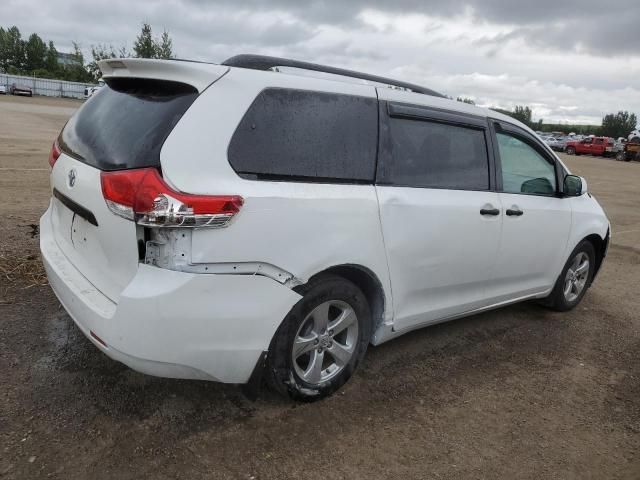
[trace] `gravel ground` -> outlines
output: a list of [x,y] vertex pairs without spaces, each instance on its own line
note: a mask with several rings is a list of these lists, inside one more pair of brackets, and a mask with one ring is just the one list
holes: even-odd
[[39,263],[36,225],[49,200],[47,155],[52,140],[79,102],[52,99],[0,97],[0,370],[0,478],[118,479],[163,478],[306,479],[403,478],[640,479],[640,297],[640,164],[588,157],[566,157],[571,170],[588,178],[589,187],[605,207],[612,222],[613,242],[600,276],[577,310],[560,315],[526,303],[417,331],[369,351],[359,371],[340,393],[322,402],[301,405],[291,403],[267,391],[255,402],[247,401],[236,387],[205,382],[166,380],[138,374],[104,356],[80,334],[45,283]]

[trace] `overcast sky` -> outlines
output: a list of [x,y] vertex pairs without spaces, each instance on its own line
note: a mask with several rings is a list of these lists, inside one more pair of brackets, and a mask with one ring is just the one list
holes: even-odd
[[130,49],[143,21],[151,23],[156,35],[167,29],[173,38],[175,54],[179,57],[219,62],[237,53],[259,53],[283,56],[355,69],[421,84],[451,96],[468,96],[480,105],[510,108],[517,104],[531,105],[536,120],[599,124],[603,114],[623,109],[640,113],[640,0],[538,0],[534,1],[468,0],[341,0],[337,1],[261,0],[1,0],[0,5],[0,25],[17,25],[25,38],[33,31],[56,44],[60,50],[69,51],[72,39],[79,42],[88,54],[90,45],[106,43],[118,48],[123,45]]

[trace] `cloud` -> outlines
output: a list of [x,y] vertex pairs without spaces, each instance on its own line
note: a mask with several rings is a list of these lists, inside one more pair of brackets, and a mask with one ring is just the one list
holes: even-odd
[[635,0],[620,0],[607,5],[591,0],[505,2],[501,0],[314,0],[164,0],[89,2],[82,0],[4,0],[0,5],[0,17],[3,26],[17,25],[25,37],[35,31],[47,40],[53,40],[61,51],[70,50],[72,41],[80,42],[88,55],[90,45],[107,44],[131,48],[143,21],[151,23],[157,36],[165,29],[172,35],[175,53],[180,57],[218,62],[238,53],[261,53],[295,58],[389,76],[424,85],[452,96],[467,95],[484,105],[508,107],[518,104],[532,105],[535,116],[550,121],[562,120],[598,123],[604,114],[622,109],[640,113],[640,11]]

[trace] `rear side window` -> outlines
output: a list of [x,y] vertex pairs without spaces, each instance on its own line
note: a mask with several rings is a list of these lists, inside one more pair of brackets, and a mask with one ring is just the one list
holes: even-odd
[[183,83],[156,80],[129,78],[116,78],[107,80],[107,84],[80,108],[63,129],[59,141],[61,149],[66,153],[90,165],[103,170],[116,170],[160,165],[160,150],[165,140],[173,128],[198,95],[197,89]]
[[397,118],[389,118],[389,140],[387,144],[388,150],[381,173],[380,183],[402,186],[433,188],[484,190],[489,189],[489,162],[484,129],[467,127],[432,121]]
[[377,100],[373,98],[310,91],[270,88],[261,92],[254,101],[239,124],[229,145],[228,154],[229,161],[234,170],[242,177],[267,180],[330,181],[364,183],[372,183],[374,179],[377,147]]

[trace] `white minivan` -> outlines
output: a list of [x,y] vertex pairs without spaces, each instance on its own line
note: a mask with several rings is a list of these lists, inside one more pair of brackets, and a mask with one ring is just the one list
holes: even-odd
[[41,221],[41,252],[52,289],[79,328],[102,352],[138,371],[157,376],[247,384],[253,392],[263,377],[276,389],[298,400],[312,400],[331,394],[350,378],[367,349],[417,328],[534,298],[557,310],[570,310],[580,302],[603,262],[609,242],[609,221],[582,178],[572,175],[554,153],[527,126],[496,112],[448,99],[427,88],[366,74],[273,57],[240,55],[219,65],[198,62],[125,59],[99,61],[106,85],[77,111],[56,140],[50,154],[52,199]]

